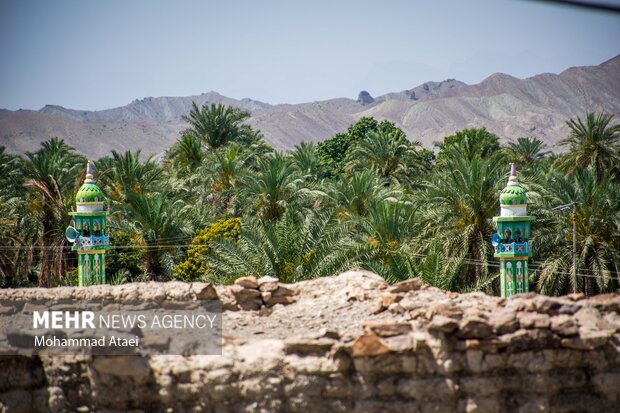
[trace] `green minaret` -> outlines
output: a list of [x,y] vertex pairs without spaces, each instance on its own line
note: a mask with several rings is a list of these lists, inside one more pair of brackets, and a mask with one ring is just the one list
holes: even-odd
[[92,162],[88,161],[86,178],[76,195],[76,211],[69,214],[73,216],[71,225],[67,229],[65,234],[68,240],[74,244],[71,249],[78,252],[78,266],[79,286],[98,284],[105,284],[105,253],[109,246],[109,237],[107,233],[106,211],[104,211],[104,195],[93,179]]
[[500,216],[493,218],[497,225],[498,232],[493,237],[493,244],[495,248],[494,256],[500,258],[501,291],[501,296],[505,297],[529,291],[528,260],[532,253],[532,244],[529,240],[531,236],[531,223],[535,218],[527,215],[527,200],[526,191],[517,180],[515,164],[511,164],[510,175],[507,186],[500,194],[500,205],[501,211]]

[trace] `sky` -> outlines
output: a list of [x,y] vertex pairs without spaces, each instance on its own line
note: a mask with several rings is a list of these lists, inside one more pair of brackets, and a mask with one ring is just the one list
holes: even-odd
[[522,78],[545,72],[558,73],[572,66],[596,65],[620,54],[620,14],[527,0],[437,0],[431,1],[399,0],[275,0],[198,1],[120,0],[0,0],[0,109],[39,109],[48,103],[76,109],[97,110],[126,105],[133,100],[151,96],[189,96],[213,90],[227,96],[239,99],[246,97],[270,103],[297,103],[341,97],[355,98],[362,89],[374,96],[409,89],[430,80],[439,81],[452,78],[473,84],[498,71]]

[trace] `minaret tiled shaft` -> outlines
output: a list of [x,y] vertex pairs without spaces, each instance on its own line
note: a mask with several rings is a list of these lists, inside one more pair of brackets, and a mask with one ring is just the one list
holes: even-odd
[[510,174],[507,185],[500,194],[500,215],[493,218],[496,223],[498,231],[494,243],[495,252],[494,256],[500,258],[501,297],[505,297],[529,291],[529,283],[528,260],[532,255],[531,230],[531,223],[535,218],[527,215],[527,201],[526,190],[522,187],[517,178],[515,165],[511,163]]
[[79,285],[105,284],[106,280],[105,273],[105,253],[109,246],[109,237],[107,229],[107,214],[104,210],[104,195],[94,180],[92,162],[88,160],[86,177],[83,184],[76,194],[76,211],[70,213],[73,217],[71,226],[67,230],[67,238],[74,244],[71,249],[78,252],[78,271]]

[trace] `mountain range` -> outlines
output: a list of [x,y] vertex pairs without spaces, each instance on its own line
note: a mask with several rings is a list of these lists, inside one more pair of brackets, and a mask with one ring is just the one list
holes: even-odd
[[140,149],[147,154],[161,153],[176,141],[187,124],[180,119],[190,111],[192,102],[202,104],[221,103],[241,108],[252,114],[248,123],[262,132],[269,143],[281,150],[290,149],[302,141],[319,142],[345,130],[364,115],[393,121],[406,132],[409,139],[421,141],[427,147],[458,130],[473,127],[485,127],[505,141],[524,136],[535,136],[546,142],[550,149],[558,149],[557,144],[567,133],[566,121],[595,110],[620,115],[620,55],[597,66],[572,67],[559,74],[543,73],[523,80],[501,73],[493,74],[477,84],[471,85],[452,79],[436,82],[427,82],[414,88],[375,97],[365,91],[360,92],[358,99],[341,98],[297,104],[270,104],[247,98],[239,100],[223,96],[213,91],[189,97],[149,97],[134,101],[125,106],[99,111],[74,110],[50,104],[39,110],[0,110],[0,146],[6,146],[9,152],[20,153],[36,150],[41,142],[55,136],[62,138],[85,155],[97,159],[113,150]]

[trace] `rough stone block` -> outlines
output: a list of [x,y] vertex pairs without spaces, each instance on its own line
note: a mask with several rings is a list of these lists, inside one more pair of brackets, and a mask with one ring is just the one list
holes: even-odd
[[388,288],[389,293],[401,293],[411,291],[417,291],[421,289],[425,284],[418,278],[411,279],[399,282]]
[[390,337],[398,335],[409,334],[412,330],[412,325],[409,323],[368,323],[364,325],[364,330],[375,334],[381,337]]
[[378,336],[372,333],[365,333],[358,337],[354,342],[352,346],[352,354],[354,357],[358,357],[375,356],[391,352],[390,348],[383,343]]
[[441,331],[445,333],[451,333],[456,330],[459,326],[458,321],[452,318],[441,315],[435,315],[432,320],[428,327],[429,330]]
[[269,276],[265,276],[260,278],[257,281],[259,290],[261,291],[270,292],[274,291],[278,288],[278,284],[279,282],[277,278]]
[[101,356],[94,359],[92,364],[95,370],[100,373],[115,376],[139,378],[146,377],[151,373],[151,369],[148,360],[144,358],[136,356]]
[[246,277],[241,277],[236,279],[234,282],[235,285],[241,286],[248,289],[258,289],[259,287],[256,277],[252,276],[244,276]]
[[198,300],[211,300],[218,299],[217,293],[215,289],[211,284],[207,283],[197,282],[191,283],[191,290],[192,292]]
[[460,338],[483,339],[489,337],[493,334],[493,327],[485,320],[481,318],[477,317],[467,317],[461,321],[459,330],[456,335]]
[[573,336],[578,334],[578,326],[573,318],[565,314],[561,314],[550,319],[550,327],[552,331],[559,335],[564,337]]

